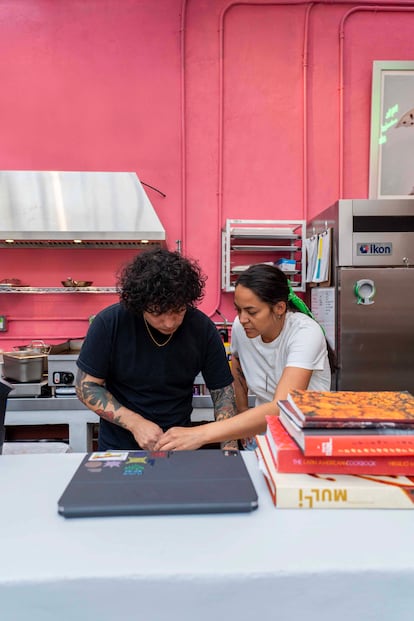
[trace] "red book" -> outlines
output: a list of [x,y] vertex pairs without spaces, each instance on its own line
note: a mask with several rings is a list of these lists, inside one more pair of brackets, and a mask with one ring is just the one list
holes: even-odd
[[299,446],[305,456],[371,456],[414,456],[414,433],[409,430],[371,429],[343,429],[299,428],[285,412],[281,406],[279,418],[282,424]]
[[276,470],[283,473],[335,474],[361,474],[384,475],[414,475],[414,456],[401,456],[397,455],[383,456],[369,456],[357,454],[350,454],[349,456],[329,457],[324,456],[306,457],[301,450],[283,426],[277,416],[270,416],[266,418],[267,422],[266,440],[268,444]]

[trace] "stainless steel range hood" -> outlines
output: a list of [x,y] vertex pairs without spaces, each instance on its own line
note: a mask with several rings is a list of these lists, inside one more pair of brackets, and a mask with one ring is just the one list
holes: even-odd
[[75,244],[98,246],[107,245],[143,247],[156,243],[160,246],[165,239],[165,231],[136,174],[132,172],[67,172],[45,171],[0,171],[0,246],[65,246]]

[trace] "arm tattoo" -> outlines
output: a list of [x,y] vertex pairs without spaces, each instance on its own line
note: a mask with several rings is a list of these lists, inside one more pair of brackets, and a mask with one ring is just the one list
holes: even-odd
[[117,412],[122,406],[104,386],[91,381],[85,381],[86,373],[78,369],[76,380],[76,394],[80,401],[101,417],[110,422],[118,425],[124,427]]
[[[214,412],[215,420],[218,421],[228,419],[237,414],[236,402],[233,385],[230,385],[224,388],[210,391],[214,406]],[[238,443],[236,439],[231,441],[227,441],[221,442],[221,448],[238,450]]]
[[233,385],[230,385],[223,388],[210,391],[214,407],[214,412],[215,420],[224,420],[233,417],[237,412]]

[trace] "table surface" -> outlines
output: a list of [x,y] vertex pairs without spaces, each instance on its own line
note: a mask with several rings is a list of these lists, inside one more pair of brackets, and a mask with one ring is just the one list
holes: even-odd
[[1,617],[8,621],[67,619],[111,621],[125,616],[150,620],[211,621],[237,615],[238,620],[266,617],[280,621],[306,619],[322,621],[358,619],[378,621],[412,621],[414,598],[413,512],[406,510],[275,510],[253,453],[243,454],[259,496],[259,509],[249,514],[64,519],[57,512],[57,501],[84,455],[78,453],[58,454],[0,455],[1,524],[0,549],[0,587]]

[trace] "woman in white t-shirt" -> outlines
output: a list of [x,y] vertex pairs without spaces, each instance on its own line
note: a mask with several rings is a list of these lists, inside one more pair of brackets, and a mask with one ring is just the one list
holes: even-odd
[[[330,390],[331,374],[326,340],[321,327],[313,318],[308,308],[292,289],[285,273],[277,267],[265,264],[252,265],[238,277],[235,288],[234,302],[238,314],[233,324],[231,341],[232,367],[236,396],[238,415],[230,419],[190,428],[171,428],[161,438],[156,448],[164,450],[176,450],[195,449],[205,444],[234,439],[241,439],[264,432],[266,428],[265,416],[278,414],[277,400],[285,399],[292,389],[305,389],[325,391]],[[248,391],[256,396],[255,407],[248,409]]]

